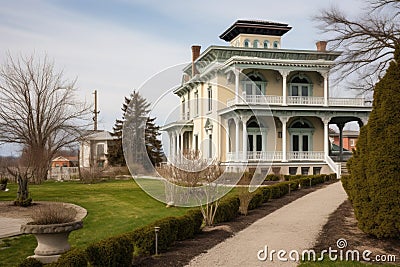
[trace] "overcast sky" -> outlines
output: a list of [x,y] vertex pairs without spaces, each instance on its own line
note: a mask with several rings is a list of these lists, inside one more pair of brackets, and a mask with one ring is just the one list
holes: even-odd
[[[165,1],[145,0],[116,0],[112,1],[92,0],[0,0],[0,63],[3,62],[6,52],[10,51],[12,55],[28,55],[34,53],[40,56],[46,54],[54,61],[57,69],[64,70],[64,77],[71,80],[77,78],[78,96],[91,102],[93,90],[98,89],[100,116],[99,129],[111,130],[116,118],[122,117],[120,108],[124,98],[134,89],[139,89],[152,102],[156,102],[157,97],[175,85],[180,83],[180,71],[191,58],[190,45],[201,44],[203,52],[209,45],[227,45],[217,37],[237,19],[249,19],[268,20],[287,23],[294,28],[283,37],[282,48],[305,49],[315,49],[315,42],[323,38],[311,18],[321,9],[334,5],[344,10],[351,16],[360,12],[364,1],[358,0],[322,0],[234,1],[230,0],[214,1],[206,0],[202,1],[174,0]],[[155,86],[143,86],[155,76],[167,80],[165,88],[158,88],[160,82]],[[170,106],[163,105],[152,114],[162,118]],[[10,150],[0,146],[0,154],[11,154]],[[178,97],[170,96],[171,106],[178,102]]]

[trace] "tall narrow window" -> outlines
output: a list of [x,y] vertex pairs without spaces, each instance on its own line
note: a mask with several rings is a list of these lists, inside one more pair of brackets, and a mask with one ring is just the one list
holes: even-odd
[[181,103],[182,107],[182,115],[181,113],[182,119],[184,119],[186,118],[185,112],[186,114],[186,107],[185,98],[182,98],[182,105]]
[[199,141],[197,133],[195,136],[194,134],[195,140],[195,151],[197,152],[199,149]]
[[213,147],[212,140],[212,136],[210,133],[209,138],[209,158],[212,158],[213,154],[212,156],[212,145]]
[[269,48],[269,41],[267,40],[265,40],[263,44],[264,48]]
[[190,117],[190,107],[191,109],[190,105],[191,107],[190,96],[190,91],[188,94],[187,109],[187,119],[191,118]]
[[199,96],[197,90],[195,93],[195,115],[198,116],[199,114]]
[[208,101],[207,105],[208,107],[208,111],[211,111],[212,109],[212,90],[210,86],[208,89]]
[[249,47],[250,46],[250,42],[247,38],[244,42],[244,47]]
[[279,48],[279,42],[277,41],[276,40],[273,44],[274,49],[275,48]]

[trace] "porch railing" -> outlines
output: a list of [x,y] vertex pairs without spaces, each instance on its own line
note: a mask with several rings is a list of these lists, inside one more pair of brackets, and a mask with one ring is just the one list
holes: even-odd
[[322,97],[316,97],[308,96],[310,97],[296,96],[289,96],[288,99],[288,104],[297,105],[324,105],[324,98]]
[[331,169],[333,171],[337,174],[337,178],[340,178],[341,176],[341,164],[333,161],[333,159],[329,156],[325,156],[325,161],[326,161],[328,165]]
[[[261,105],[265,104],[272,105],[283,105],[283,96],[267,95],[246,95],[235,99],[231,99],[227,101],[227,106],[231,106],[237,104],[244,104]],[[328,98],[328,106],[341,106],[364,107],[368,107],[372,104],[363,98]],[[310,105],[321,106],[325,104],[324,97],[304,96],[287,96],[287,105],[303,105],[308,106]]]
[[[281,161],[283,158],[283,151],[248,151],[245,156],[242,151],[237,152],[239,153],[233,152],[227,152],[227,161],[237,161],[250,160],[273,161]],[[309,160],[324,161],[324,152],[318,151],[306,151],[302,152],[286,152],[287,160],[292,161],[305,160]]]
[[292,152],[288,152],[287,159],[290,160],[324,160],[324,152],[316,151],[294,151]]

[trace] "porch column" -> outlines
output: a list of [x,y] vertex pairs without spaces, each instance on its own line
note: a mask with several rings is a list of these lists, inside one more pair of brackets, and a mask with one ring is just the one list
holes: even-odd
[[171,161],[174,156],[174,136],[172,132],[170,134],[169,132],[170,147],[169,146],[170,155],[170,159]]
[[178,130],[175,134],[175,144],[174,142],[175,149],[175,154],[174,152],[175,159],[178,155],[179,147],[179,133]]
[[288,70],[281,70],[279,71],[282,76],[282,92],[283,100],[282,104],[283,106],[287,106],[287,76],[289,75],[290,71]]
[[330,118],[326,117],[327,118],[322,118],[322,119],[324,126],[324,156],[325,158],[329,156],[329,124]]
[[235,136],[235,156],[236,154],[235,160],[238,160],[239,158],[239,134],[240,130],[239,125],[239,118],[234,118],[235,124],[235,131],[236,129]]
[[250,116],[246,115],[242,115],[241,118],[243,130],[242,133],[242,137],[243,143],[242,141],[243,149],[243,161],[247,161],[247,149],[248,151],[247,144],[248,135],[247,132],[247,122],[250,118]]
[[183,152],[183,144],[184,146],[183,137],[183,133],[180,133],[179,142],[180,142],[179,145],[179,152],[178,152],[181,156]]
[[289,118],[287,117],[281,117],[280,119],[282,123],[282,162],[287,162],[287,122]]
[[261,133],[262,135],[262,155],[263,153],[262,158],[265,159],[263,158],[264,156],[266,161],[268,159],[267,154],[267,133],[266,129],[262,129]]
[[235,72],[235,103],[239,103],[239,93],[240,77],[241,69],[239,69],[237,68]]
[[247,161],[247,122],[246,118],[244,118],[242,117],[243,137],[242,135],[243,145],[243,161]]
[[337,125],[339,129],[339,161],[342,161],[343,159],[343,130],[345,123],[338,123]]
[[328,101],[329,97],[328,84],[328,72],[324,72],[320,74],[323,76],[324,80],[324,106],[328,106],[329,104],[329,99]]
[[225,143],[226,147],[225,149],[226,151],[226,160],[224,161],[228,161],[228,155],[230,151],[230,147],[229,142],[230,144],[229,135],[229,119],[226,119],[225,128],[226,133],[226,137],[225,139],[226,145]]

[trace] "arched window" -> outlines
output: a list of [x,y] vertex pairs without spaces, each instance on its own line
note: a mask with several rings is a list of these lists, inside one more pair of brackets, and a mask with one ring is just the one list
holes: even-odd
[[247,38],[244,42],[244,47],[249,47],[250,46],[250,42]]
[[267,40],[265,40],[263,44],[264,49],[265,48],[269,48],[269,41]]
[[[289,96],[296,97],[305,97],[312,96],[312,84],[310,80],[306,75],[302,74],[299,74],[291,78],[289,86],[290,89]],[[291,100],[295,101],[299,100],[300,102],[300,99],[296,99],[294,98]]]
[[266,91],[267,82],[263,76],[259,73],[257,72],[253,72],[248,74],[247,78],[249,78],[243,81],[243,87],[246,94],[247,95],[265,95]]
[[258,40],[254,40],[253,43],[253,48],[258,48],[259,46],[259,41]]
[[278,41],[274,41],[273,46],[275,48],[279,48],[279,42]]

